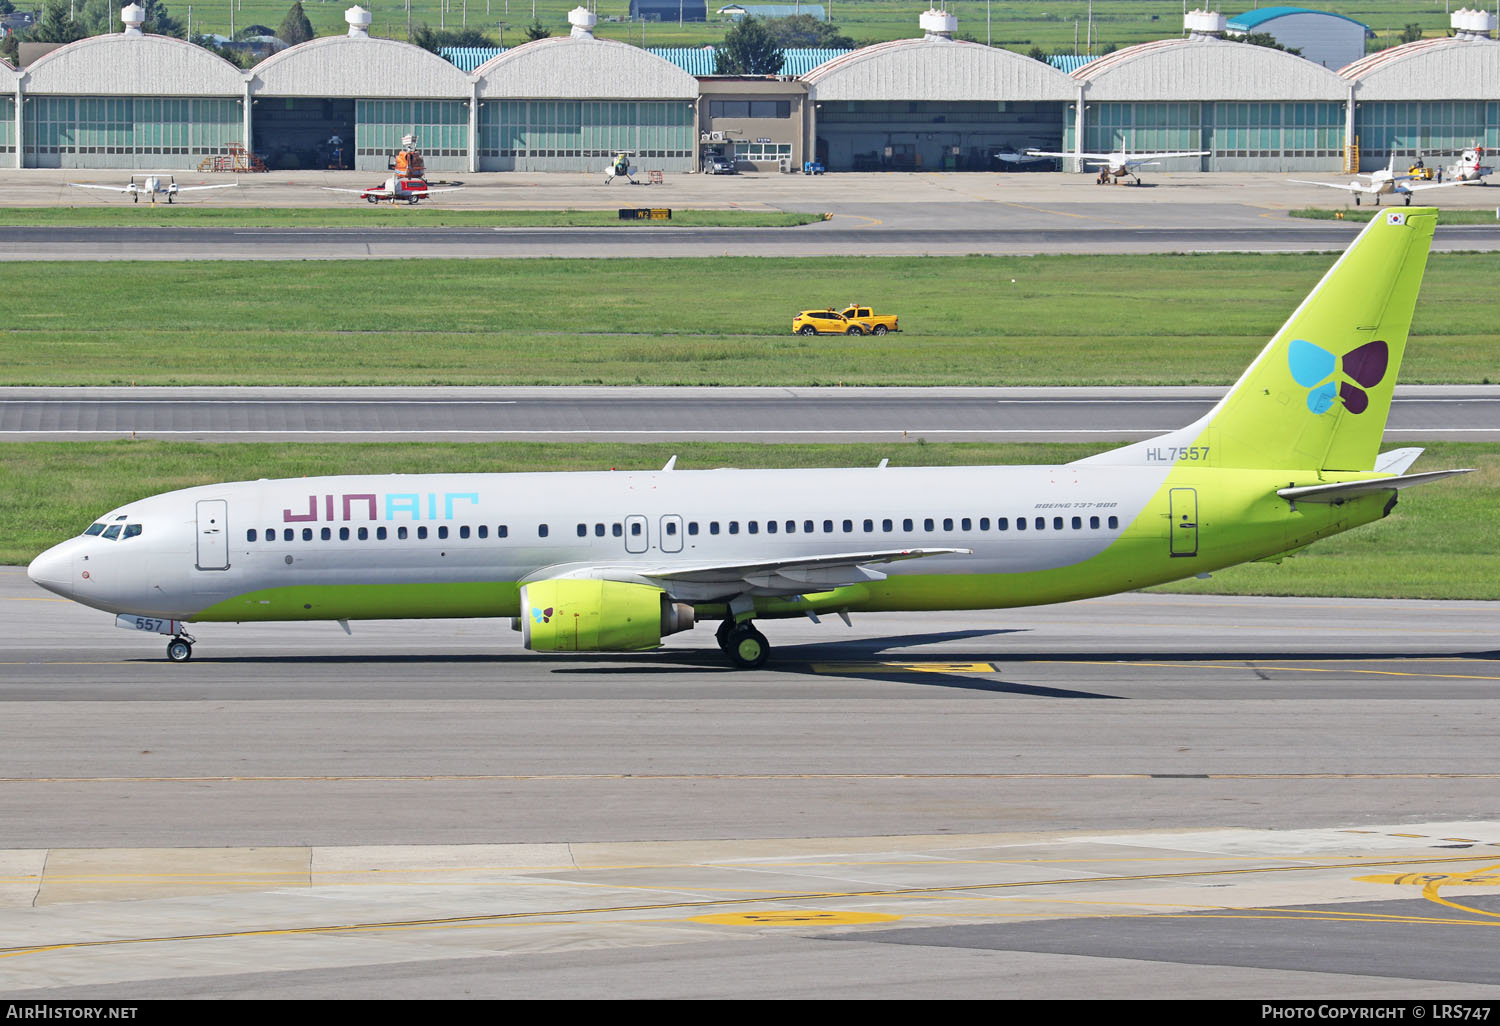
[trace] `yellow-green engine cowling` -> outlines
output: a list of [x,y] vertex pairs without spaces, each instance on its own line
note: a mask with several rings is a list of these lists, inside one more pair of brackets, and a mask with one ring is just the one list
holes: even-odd
[[601,580],[565,580],[538,581],[521,587],[519,624],[525,648],[535,651],[628,651],[659,647],[662,636],[691,628],[694,623],[693,606],[670,601],[663,590],[648,585]]

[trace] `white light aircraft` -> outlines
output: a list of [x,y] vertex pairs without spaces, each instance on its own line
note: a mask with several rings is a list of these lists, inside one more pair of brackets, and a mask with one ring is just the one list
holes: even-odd
[[1436,221],[1436,210],[1416,207],[1374,218],[1216,406],[1184,428],[1064,465],[780,470],[674,470],[675,458],[659,471],[345,476],[210,484],[139,499],[112,510],[30,563],[29,578],[52,592],[115,614],[118,627],[170,635],[166,655],[179,663],[191,657],[190,622],[315,621],[509,616],[533,651],[631,651],[658,647],[663,636],[718,619],[717,642],[734,666],[759,667],[770,649],[755,620],[886,611],[991,609],[1061,602],[1136,589],[1253,560],[1272,560],[1390,513],[1402,489],[1466,471],[1406,473],[1421,449],[1379,450]]
[[1100,167],[1099,183],[1112,180],[1115,185],[1122,177],[1131,176],[1138,186],[1142,181],[1136,171],[1137,167],[1155,165],[1166,159],[1175,158],[1205,156],[1210,151],[1183,151],[1137,154],[1121,151],[1108,154],[1084,153],[1078,154],[1041,151],[1030,149],[1025,152],[1033,157],[1080,158],[1083,164]]
[[1406,205],[1410,205],[1414,193],[1424,190],[1476,184],[1476,182],[1462,179],[1439,182],[1416,181],[1414,175],[1396,170],[1396,158],[1393,154],[1387,167],[1368,174],[1360,173],[1356,177],[1368,179],[1368,182],[1352,181],[1346,184],[1305,180],[1288,180],[1300,184],[1309,184],[1342,190],[1352,193],[1355,205],[1360,205],[1362,196],[1373,197],[1374,205],[1379,206],[1380,196],[1393,194],[1403,196]]
[[121,187],[84,183],[66,183],[73,187],[99,190],[131,195],[132,201],[138,203],[141,195],[147,195],[153,205],[158,196],[165,196],[169,205],[178,194],[186,192],[237,187],[239,183],[191,186],[179,186],[175,181],[175,176],[168,174],[149,174],[147,175],[133,175],[126,186]]
[[326,191],[356,194],[373,205],[385,201],[392,203],[404,202],[412,206],[436,193],[458,191],[463,186],[454,186],[450,188],[430,188],[424,179],[415,177],[393,176],[387,178],[381,185],[363,189],[353,189],[329,187],[321,187]]

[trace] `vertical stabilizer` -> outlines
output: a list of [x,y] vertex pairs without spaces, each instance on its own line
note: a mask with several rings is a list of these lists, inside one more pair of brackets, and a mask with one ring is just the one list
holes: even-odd
[[1149,465],[1189,458],[1201,465],[1235,468],[1287,468],[1350,471],[1371,471],[1381,442],[1436,221],[1434,208],[1410,208],[1377,214],[1213,410],[1187,428],[1080,461],[1097,464]]

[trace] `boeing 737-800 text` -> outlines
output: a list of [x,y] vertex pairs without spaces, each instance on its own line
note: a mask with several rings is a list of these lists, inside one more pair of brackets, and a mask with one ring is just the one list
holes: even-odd
[[1464,471],[1404,474],[1421,450],[1378,452],[1437,217],[1432,208],[1385,212],[1370,223],[1212,411],[1182,429],[1065,465],[817,470],[731,470],[573,473],[330,477],[208,485],[145,498],[107,513],[83,533],[42,553],[28,568],[32,580],[57,593],[118,615],[117,624],[171,635],[168,657],[182,662],[192,655],[187,623],[397,618],[513,617],[527,648],[539,651],[628,651],[657,647],[663,636],[717,618],[718,642],[735,666],[759,667],[770,649],[754,620],[870,611],[987,609],[1062,602],[1139,588],[1289,552],[1389,514],[1400,489]]

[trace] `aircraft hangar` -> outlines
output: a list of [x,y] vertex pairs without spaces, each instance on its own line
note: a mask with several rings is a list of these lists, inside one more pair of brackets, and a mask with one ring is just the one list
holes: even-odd
[[810,156],[830,170],[993,170],[996,150],[1034,148],[1065,152],[1205,150],[1209,155],[1166,162],[1168,171],[1332,171],[1383,167],[1390,156],[1451,155],[1469,145],[1500,146],[1500,47],[1489,12],[1462,10],[1451,15],[1456,36],[1409,43],[1370,55],[1337,72],[1285,52],[1223,38],[1226,19],[1213,11],[1185,15],[1186,37],[1147,42],[1081,63],[1071,74],[1020,54],[954,38],[957,19],[949,12],[927,11],[920,20],[925,35],[828,55],[810,70],[742,80],[706,75],[639,47],[593,37],[594,15],[581,6],[572,12],[573,34],[512,46],[469,71],[411,44],[368,36],[369,12],[351,7],[348,36],[323,37],[283,50],[246,72],[183,40],[141,34],[141,9],[132,4],[121,11],[126,31],[68,43],[18,70],[0,60],[0,153],[15,167],[188,169],[241,143],[275,167],[383,170],[406,134],[417,134],[428,168],[440,171],[597,171],[615,151],[632,151],[644,167],[679,172],[694,171],[705,148],[728,149],[765,171],[797,169]]

